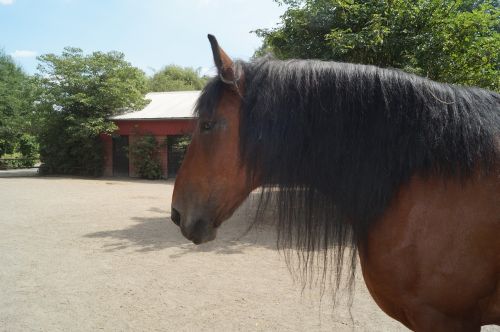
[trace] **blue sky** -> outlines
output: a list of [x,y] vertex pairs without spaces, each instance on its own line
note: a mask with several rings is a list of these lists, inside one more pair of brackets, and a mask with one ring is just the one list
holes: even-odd
[[0,0],[0,49],[13,56],[15,60],[29,74],[36,72],[36,56],[47,53],[60,54],[65,45],[82,48],[85,52],[118,50],[124,53],[127,61],[142,69],[149,75],[166,65],[171,64],[201,68],[203,72],[214,70],[210,48],[206,35],[210,32],[216,36],[220,44],[231,57],[247,60],[261,44],[260,39],[249,31],[259,28],[268,28],[276,26],[285,9],[271,0]]

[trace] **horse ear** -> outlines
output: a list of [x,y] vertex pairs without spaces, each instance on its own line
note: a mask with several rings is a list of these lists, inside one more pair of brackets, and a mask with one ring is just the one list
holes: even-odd
[[219,45],[214,35],[209,34],[208,38],[210,42],[213,54],[215,64],[218,70],[219,75],[221,79],[224,83],[235,85],[240,77],[239,66],[235,66],[235,65],[231,59],[224,51]]

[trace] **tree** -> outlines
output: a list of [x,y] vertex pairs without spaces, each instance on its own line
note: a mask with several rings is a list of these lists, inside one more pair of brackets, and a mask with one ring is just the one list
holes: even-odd
[[280,26],[274,29],[260,29],[255,32],[265,40],[257,55],[261,55],[269,51],[279,58],[311,58],[377,65],[383,67],[395,67],[439,81],[468,85],[474,85],[498,91],[500,90],[500,12],[497,0],[374,0],[370,1],[352,0],[277,0],[278,2],[289,6],[282,17]]
[[90,175],[98,175],[102,173],[103,153],[99,135],[112,133],[117,127],[107,118],[126,109],[138,109],[146,105],[143,96],[146,89],[146,78],[144,73],[124,60],[124,54],[117,52],[96,52],[85,56],[80,48],[65,48],[61,55],[47,54],[38,58],[41,63],[38,68],[37,80],[40,93],[38,99],[38,114],[43,125],[39,134],[40,140],[40,157],[43,164],[43,170],[56,173]]
[[201,90],[209,79],[206,77],[200,77],[199,71],[188,67],[184,68],[176,65],[170,65],[165,67],[155,74],[149,79],[148,90],[153,92],[172,91],[178,91]]
[[[20,149],[23,142],[29,141],[33,141],[32,131],[33,131],[31,120],[33,97],[33,88],[31,82],[30,77],[24,73],[20,67],[15,64],[11,57],[0,51],[0,157],[5,154],[26,153],[28,150],[24,144],[21,152]],[[31,157],[31,154],[24,156]]]

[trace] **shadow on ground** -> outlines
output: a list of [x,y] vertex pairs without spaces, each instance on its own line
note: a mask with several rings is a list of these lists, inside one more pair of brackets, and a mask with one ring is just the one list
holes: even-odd
[[218,254],[242,254],[247,247],[261,247],[276,250],[276,236],[272,228],[268,226],[256,226],[249,229],[251,218],[248,205],[245,205],[220,227],[216,240],[197,246],[183,237],[178,227],[171,221],[169,212],[158,208],[151,208],[150,212],[158,213],[158,217],[132,217],[133,225],[122,229],[103,231],[86,234],[86,238],[98,238],[115,240],[111,243],[108,242],[102,246],[105,251],[110,252],[127,249],[133,249],[137,252],[145,252],[162,250],[175,247],[183,250],[171,256],[175,258],[189,253],[212,252]]

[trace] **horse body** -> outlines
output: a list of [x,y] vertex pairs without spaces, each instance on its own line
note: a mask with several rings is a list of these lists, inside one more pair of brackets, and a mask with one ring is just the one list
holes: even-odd
[[360,246],[359,254],[364,280],[375,301],[386,313],[414,330],[427,331],[466,331],[479,330],[479,326],[489,324],[500,324],[500,242],[498,238],[500,231],[500,171],[488,177],[477,176],[464,183],[414,177],[408,185],[403,186],[393,200],[381,219],[373,226],[367,242]]
[[172,218],[187,238],[198,244],[214,239],[218,228],[256,187],[264,186],[260,208],[271,202],[277,205],[278,246],[298,248],[305,268],[314,263],[315,251],[324,253],[325,269],[332,269],[336,277],[342,274],[344,249],[352,246],[351,277],[355,270],[355,255],[359,254],[364,279],[371,294],[383,311],[412,329],[419,331],[478,331],[484,324],[500,324],[500,218],[500,95],[485,90],[461,88],[440,84],[400,72],[357,65],[303,61],[284,63],[278,62],[234,63],[220,47],[213,36],[209,36],[219,76],[208,83],[197,102],[198,124],[176,180],[172,202]]

